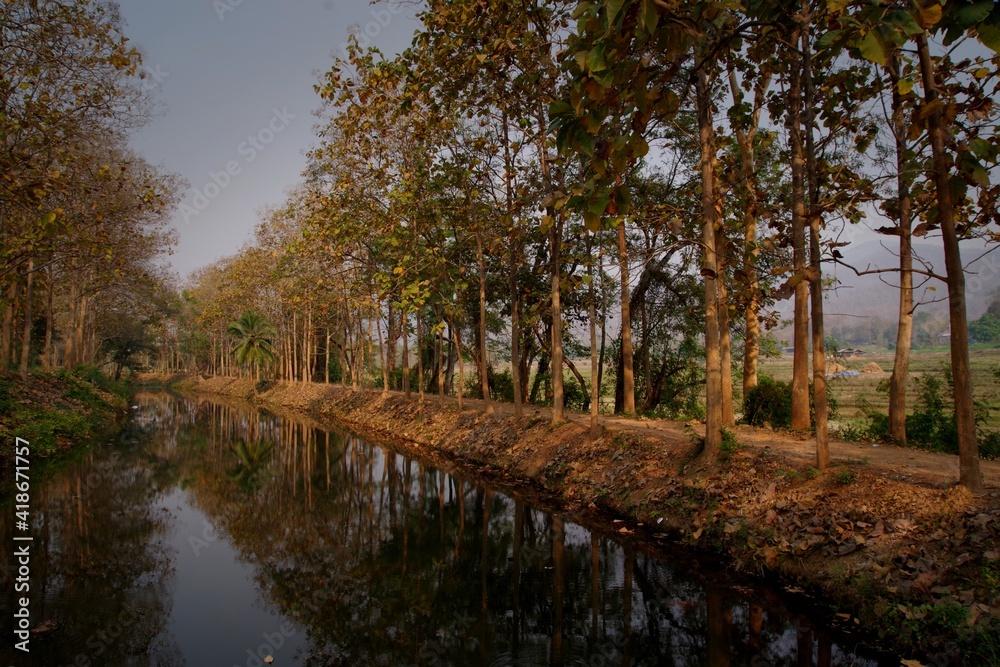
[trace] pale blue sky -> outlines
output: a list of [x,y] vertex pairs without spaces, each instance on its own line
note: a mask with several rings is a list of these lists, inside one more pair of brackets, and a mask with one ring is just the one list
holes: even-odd
[[[177,0],[157,4],[146,0],[119,0],[128,37],[143,50],[155,97],[164,111],[135,137],[132,144],[151,162],[183,176],[190,184],[173,219],[180,241],[170,262],[181,276],[236,251],[249,239],[261,208],[281,203],[305,166],[305,150],[314,143],[315,112],[320,102],[312,87],[329,68],[352,28],[388,54],[407,47],[417,26],[416,5],[382,2],[371,6],[364,0]],[[217,176],[218,188],[210,174],[225,172],[228,163],[234,175]]]

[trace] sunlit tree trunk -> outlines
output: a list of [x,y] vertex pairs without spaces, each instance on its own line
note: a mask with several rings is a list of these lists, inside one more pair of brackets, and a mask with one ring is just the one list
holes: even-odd
[[937,218],[940,223],[944,247],[949,303],[951,362],[956,423],[959,445],[960,483],[974,493],[983,493],[983,485],[980,468],[969,363],[968,330],[965,295],[965,280],[955,222],[955,214],[950,185],[949,160],[945,146],[946,129],[940,111],[933,106],[938,97],[937,84],[934,78],[934,66],[925,35],[918,35],[916,39],[920,66],[927,107],[933,110],[928,119],[928,127],[933,157],[933,171],[937,201]]
[[[596,439],[599,434],[599,409],[600,391],[598,375],[598,347],[596,328],[596,302],[593,267],[593,250],[591,246],[592,236],[588,236],[587,261],[587,274],[589,279],[588,288],[588,305],[589,327],[591,374],[590,423],[590,432],[591,438]],[[597,263],[600,267],[600,257]]]
[[[564,414],[563,361],[562,329],[560,296],[560,252],[561,220],[554,219],[550,231],[551,312],[552,322],[551,345],[551,371],[553,395],[552,412],[552,420],[553,424],[561,423],[565,418]],[[550,215],[556,213],[550,208]]]
[[405,309],[403,313],[402,336],[402,357],[403,379],[403,389],[406,401],[411,400],[410,369],[409,362],[409,318],[408,313]]
[[[721,416],[721,422],[723,426],[731,426],[735,424],[732,373],[731,336],[729,316],[728,292],[726,286],[726,269],[725,252],[727,245],[723,226],[719,225],[716,231],[716,257],[717,263],[716,280],[719,301],[718,306],[718,312],[720,339],[719,351],[722,395],[720,400]],[[647,385],[651,382],[647,372]]]
[[463,401],[464,392],[465,372],[464,361],[461,343],[461,335],[460,330],[452,325],[452,330],[458,359],[459,371],[459,376],[457,386],[457,396],[458,408],[460,411],[464,408]]
[[[387,342],[383,340],[383,336],[381,324],[381,309],[376,300],[375,321],[375,326],[378,338],[380,362],[382,372],[383,386],[382,397],[388,397],[390,389],[390,381]],[[390,326],[387,322],[387,327]]]
[[617,228],[618,238],[619,266],[621,285],[621,327],[622,345],[621,349],[624,389],[622,411],[626,414],[635,414],[635,390],[630,307],[628,254],[625,223],[623,218],[619,223]]
[[[811,271],[810,284],[813,364],[813,404],[816,445],[816,466],[820,471],[827,467],[830,459],[828,436],[828,414],[823,301],[820,232],[822,221],[819,210],[819,188],[813,128],[813,93],[811,48],[807,31],[803,31],[802,38],[803,65],[805,82],[804,116],[806,132],[806,169],[809,192],[810,265]],[[809,13],[808,0],[804,0],[803,13]]]
[[[810,425],[810,412],[808,388],[809,368],[809,330],[808,311],[809,287],[806,278],[806,239],[805,224],[806,210],[805,187],[805,162],[802,135],[802,71],[799,62],[792,62],[791,66],[788,105],[788,116],[791,170],[792,220],[791,224],[793,255],[793,275],[799,280],[794,288],[793,337],[793,363],[791,429],[806,430]],[[801,27],[795,27],[791,43],[797,46],[801,33]],[[796,59],[796,53],[791,58]]]
[[[756,88],[754,110],[749,127],[745,130],[737,124],[735,131],[740,154],[741,179],[744,191],[745,203],[742,211],[744,239],[743,256],[743,269],[746,293],[746,307],[744,327],[744,346],[742,392],[744,398],[750,390],[758,385],[758,371],[760,330],[759,307],[759,284],[756,265],[759,253],[757,243],[757,182],[753,141],[754,143],[765,92],[769,84],[769,77],[764,77]],[[743,95],[736,79],[736,72],[730,65],[729,74],[730,89],[735,103],[742,103]]]
[[446,360],[444,354],[444,330],[440,329],[436,336],[436,375],[439,401],[439,405],[444,406],[445,386],[445,372]]
[[419,402],[422,406],[424,402],[424,377],[423,358],[422,335],[422,319],[419,309],[416,318],[416,341],[417,355],[418,387]]
[[900,285],[898,322],[892,374],[890,380],[889,403],[889,436],[900,444],[906,445],[906,389],[912,338],[914,302],[913,293],[912,218],[910,188],[911,178],[907,172],[906,153],[907,128],[904,113],[904,103],[898,88],[900,77],[899,51],[893,50],[888,65],[892,94],[892,124],[895,143],[897,176],[897,207],[899,239]]
[[515,167],[510,148],[510,122],[506,106],[502,112],[502,127],[504,138],[506,221],[510,227],[509,254],[509,287],[511,303],[511,368],[515,417],[519,418],[523,417],[523,399],[520,363],[521,352],[520,345],[521,327],[519,310],[520,306],[519,289],[517,275],[519,266],[518,257],[518,240],[513,218],[514,204],[513,178]]
[[717,456],[721,445],[722,413],[721,399],[722,395],[720,360],[720,338],[718,308],[718,293],[716,281],[717,263],[715,241],[716,210],[715,193],[715,168],[716,158],[711,95],[707,73],[702,69],[698,70],[696,84],[701,161],[703,240],[702,254],[705,289],[705,347],[706,369],[706,428],[704,456],[710,460]]
[[479,273],[479,339],[480,347],[479,354],[481,359],[480,372],[481,391],[484,403],[484,410],[486,414],[493,414],[494,410],[491,400],[489,387],[487,347],[487,310],[486,273],[481,231],[477,224],[475,234],[477,249],[477,261]]

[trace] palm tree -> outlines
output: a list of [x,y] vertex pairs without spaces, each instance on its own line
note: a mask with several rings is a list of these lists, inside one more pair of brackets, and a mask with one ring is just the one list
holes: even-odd
[[237,338],[238,342],[232,351],[239,364],[249,363],[256,368],[256,378],[259,382],[261,365],[271,361],[275,358],[273,340],[277,333],[272,324],[255,311],[251,310],[245,313],[228,327],[227,334]]

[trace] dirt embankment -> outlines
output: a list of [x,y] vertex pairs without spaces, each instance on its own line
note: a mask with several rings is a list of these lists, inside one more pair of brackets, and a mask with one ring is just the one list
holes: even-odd
[[590,438],[585,415],[572,415],[569,422],[552,427],[548,411],[529,407],[520,420],[509,413],[510,406],[498,405],[496,414],[484,415],[480,401],[468,401],[461,412],[453,398],[442,403],[429,395],[422,405],[393,392],[386,396],[318,384],[277,384],[258,394],[252,381],[215,378],[186,381],[187,389],[248,398],[333,420],[390,441],[489,469],[505,477],[546,488],[570,508],[611,510],[630,519],[618,532],[641,532],[650,539],[668,539],[728,557],[736,568],[747,572],[774,573],[832,600],[842,623],[871,628],[896,650],[929,652],[939,664],[1000,664],[1000,476],[996,463],[984,464],[988,494],[977,498],[949,481],[955,457],[907,450],[834,443],[834,464],[822,473],[810,467],[807,438],[740,427],[734,430],[738,444],[717,463],[706,465],[694,457],[695,428],[673,423],[606,418],[599,438]]
[[3,443],[3,455],[0,459],[0,480],[9,479],[14,467],[14,445],[17,438],[28,441],[33,466],[55,459],[93,441],[95,437],[115,428],[123,422],[127,413],[129,389],[126,384],[109,380],[94,370],[85,369],[77,373],[32,373],[25,382],[18,376],[8,373],[0,374],[0,439]]

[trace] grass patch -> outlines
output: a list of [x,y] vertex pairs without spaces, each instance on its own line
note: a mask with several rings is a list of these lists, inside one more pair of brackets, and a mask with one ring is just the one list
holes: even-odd
[[[86,442],[118,421],[127,408],[130,391],[128,384],[109,379],[92,366],[83,366],[72,372],[39,373],[32,375],[26,384],[12,376],[0,376],[0,434],[5,450],[14,446],[15,438],[20,437],[30,442],[32,456],[43,459],[51,457],[80,443]],[[5,455],[0,463],[0,475],[4,476],[13,457]]]
[[834,475],[835,481],[843,485],[851,484],[857,479],[857,473],[853,470],[845,468],[837,471]]

